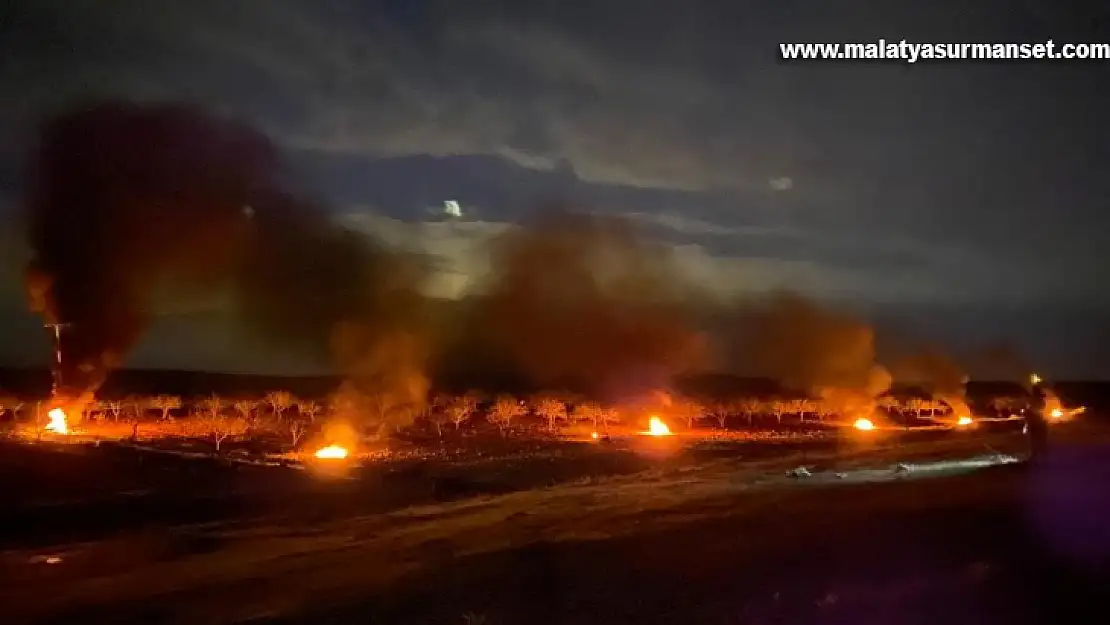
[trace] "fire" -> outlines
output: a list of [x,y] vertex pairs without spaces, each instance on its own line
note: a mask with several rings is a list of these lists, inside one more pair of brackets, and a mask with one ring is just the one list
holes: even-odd
[[854,427],[859,430],[864,431],[870,431],[875,428],[874,424],[870,419],[864,418],[858,418],[854,423]]
[[315,453],[315,457],[318,459],[345,459],[349,454],[348,449],[337,445],[331,445],[318,449]]
[[596,440],[599,439],[599,434],[596,432],[592,432],[591,434],[591,438]]
[[649,421],[649,428],[645,433],[652,436],[666,436],[672,434],[669,428],[658,416],[652,416]]
[[956,423],[958,427],[964,427],[972,425],[973,419],[969,416],[964,415],[959,417],[958,418]]
[[65,412],[62,408],[53,408],[48,413],[49,422],[44,429],[57,434],[68,434],[69,430],[67,422],[67,416]]
[[1058,408],[1053,408],[1050,413],[1050,416],[1055,419],[1059,419],[1063,417],[1064,413],[1062,409]]
[[1036,373],[1032,373],[1029,378],[1032,385],[1037,386],[1043,381],[1041,377]]

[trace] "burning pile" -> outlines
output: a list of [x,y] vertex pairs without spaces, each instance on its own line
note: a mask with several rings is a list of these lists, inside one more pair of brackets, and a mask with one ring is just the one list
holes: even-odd
[[649,420],[649,425],[647,430],[642,433],[652,436],[667,436],[671,435],[671,431],[665,422],[661,420],[658,416],[651,416]]
[[866,431],[870,431],[875,429],[875,425],[870,419],[866,418],[859,418],[852,424],[857,430]]
[[321,448],[316,451],[314,455],[316,459],[335,459],[340,460],[345,459],[349,456],[349,451],[347,448],[333,444]]
[[67,415],[64,409],[56,407],[48,411],[48,415],[49,423],[43,428],[47,431],[59,434],[69,434],[69,429]]

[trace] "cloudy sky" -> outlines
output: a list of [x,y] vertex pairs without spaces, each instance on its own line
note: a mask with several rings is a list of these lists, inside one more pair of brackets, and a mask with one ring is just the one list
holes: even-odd
[[[1110,298],[1100,279],[1110,245],[1110,129],[1104,121],[1110,102],[1107,62],[782,62],[778,43],[890,40],[980,42],[1109,42],[1105,7],[1044,9],[1045,2],[935,0],[928,2],[681,0],[514,1],[472,0],[210,0],[130,2],[103,0],[15,0],[0,12],[0,204],[7,215],[19,203],[21,159],[40,117],[91,97],[191,101],[258,126],[285,149],[291,184],[327,200],[337,220],[443,256],[445,268],[432,287],[445,296],[457,293],[482,267],[481,242],[549,201],[630,217],[673,245],[690,276],[725,293],[784,286],[855,304],[955,341],[979,343],[1010,337],[1060,375],[1110,376],[1096,345],[1105,341]],[[166,320],[137,354],[136,364],[251,368],[245,357],[220,348],[205,318]],[[13,328],[34,328],[22,311],[18,285],[19,235],[5,238],[0,307]],[[446,199],[460,202],[463,222],[423,224]],[[9,359],[37,359],[38,345],[7,348]],[[172,337],[191,332],[187,346]]]

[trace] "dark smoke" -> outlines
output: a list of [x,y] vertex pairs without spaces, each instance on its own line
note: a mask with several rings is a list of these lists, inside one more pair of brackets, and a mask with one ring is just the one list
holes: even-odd
[[443,375],[456,386],[571,390],[602,398],[614,399],[668,384],[675,375],[704,365],[705,339],[695,326],[687,289],[664,246],[644,241],[626,221],[564,212],[545,213],[533,226],[510,231],[491,243],[491,274],[468,299],[465,312],[441,362]]
[[757,373],[774,378],[787,388],[805,393],[823,387],[855,388],[862,389],[870,387],[874,380],[876,363],[874,332],[870,325],[850,314],[824,306],[795,293],[779,292],[764,298],[743,301],[737,306],[733,319],[732,337],[733,361],[743,363]]
[[79,395],[94,390],[135,345],[151,320],[149,297],[155,287],[207,292],[232,288],[245,324],[261,336],[308,349],[313,354],[326,353],[333,330],[341,321],[371,327],[392,324],[400,313],[388,305],[389,292],[400,289],[389,277],[397,259],[370,246],[364,236],[351,235],[331,225],[322,212],[281,189],[282,170],[277,152],[265,137],[246,127],[182,106],[108,102],[75,110],[45,122],[30,166],[31,180],[26,205],[29,243],[34,254],[27,274],[30,305],[49,322],[70,324],[62,333],[64,395]]
[[732,326],[728,331],[726,358],[734,368],[742,366],[746,373],[773,378],[786,388],[828,401],[845,416],[866,416],[874,412],[874,399],[889,389],[891,376],[876,360],[875,333],[870,325],[850,314],[827,307],[795,293],[779,292],[766,297],[738,302],[731,314]]
[[955,416],[971,416],[971,411],[966,399],[966,385],[969,377],[963,367],[950,355],[936,346],[928,346],[917,353],[897,360],[892,369],[896,381],[921,387],[936,399],[943,402],[949,406]]

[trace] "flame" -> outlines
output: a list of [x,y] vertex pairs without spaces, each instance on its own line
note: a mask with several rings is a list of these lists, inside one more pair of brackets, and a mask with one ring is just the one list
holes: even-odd
[[331,445],[318,449],[315,453],[315,457],[318,459],[345,459],[349,454],[348,449],[337,445]]
[[1055,408],[1051,410],[1050,415],[1052,418],[1056,419],[1063,418],[1064,414],[1063,410],[1059,408]]
[[67,422],[67,416],[65,412],[62,408],[53,408],[48,413],[49,423],[45,426],[44,430],[60,434],[68,434],[69,430]]
[[874,424],[870,419],[864,418],[859,418],[853,424],[856,429],[863,431],[870,431],[875,428]]
[[652,416],[649,421],[649,427],[645,434],[653,436],[664,436],[671,435],[671,432],[666,423],[656,416]]
[[958,418],[956,423],[958,427],[964,427],[972,425],[973,421],[972,417],[964,415],[959,417]]
[[599,439],[599,434],[596,432],[592,432],[591,434],[591,438],[597,440],[595,439]]

